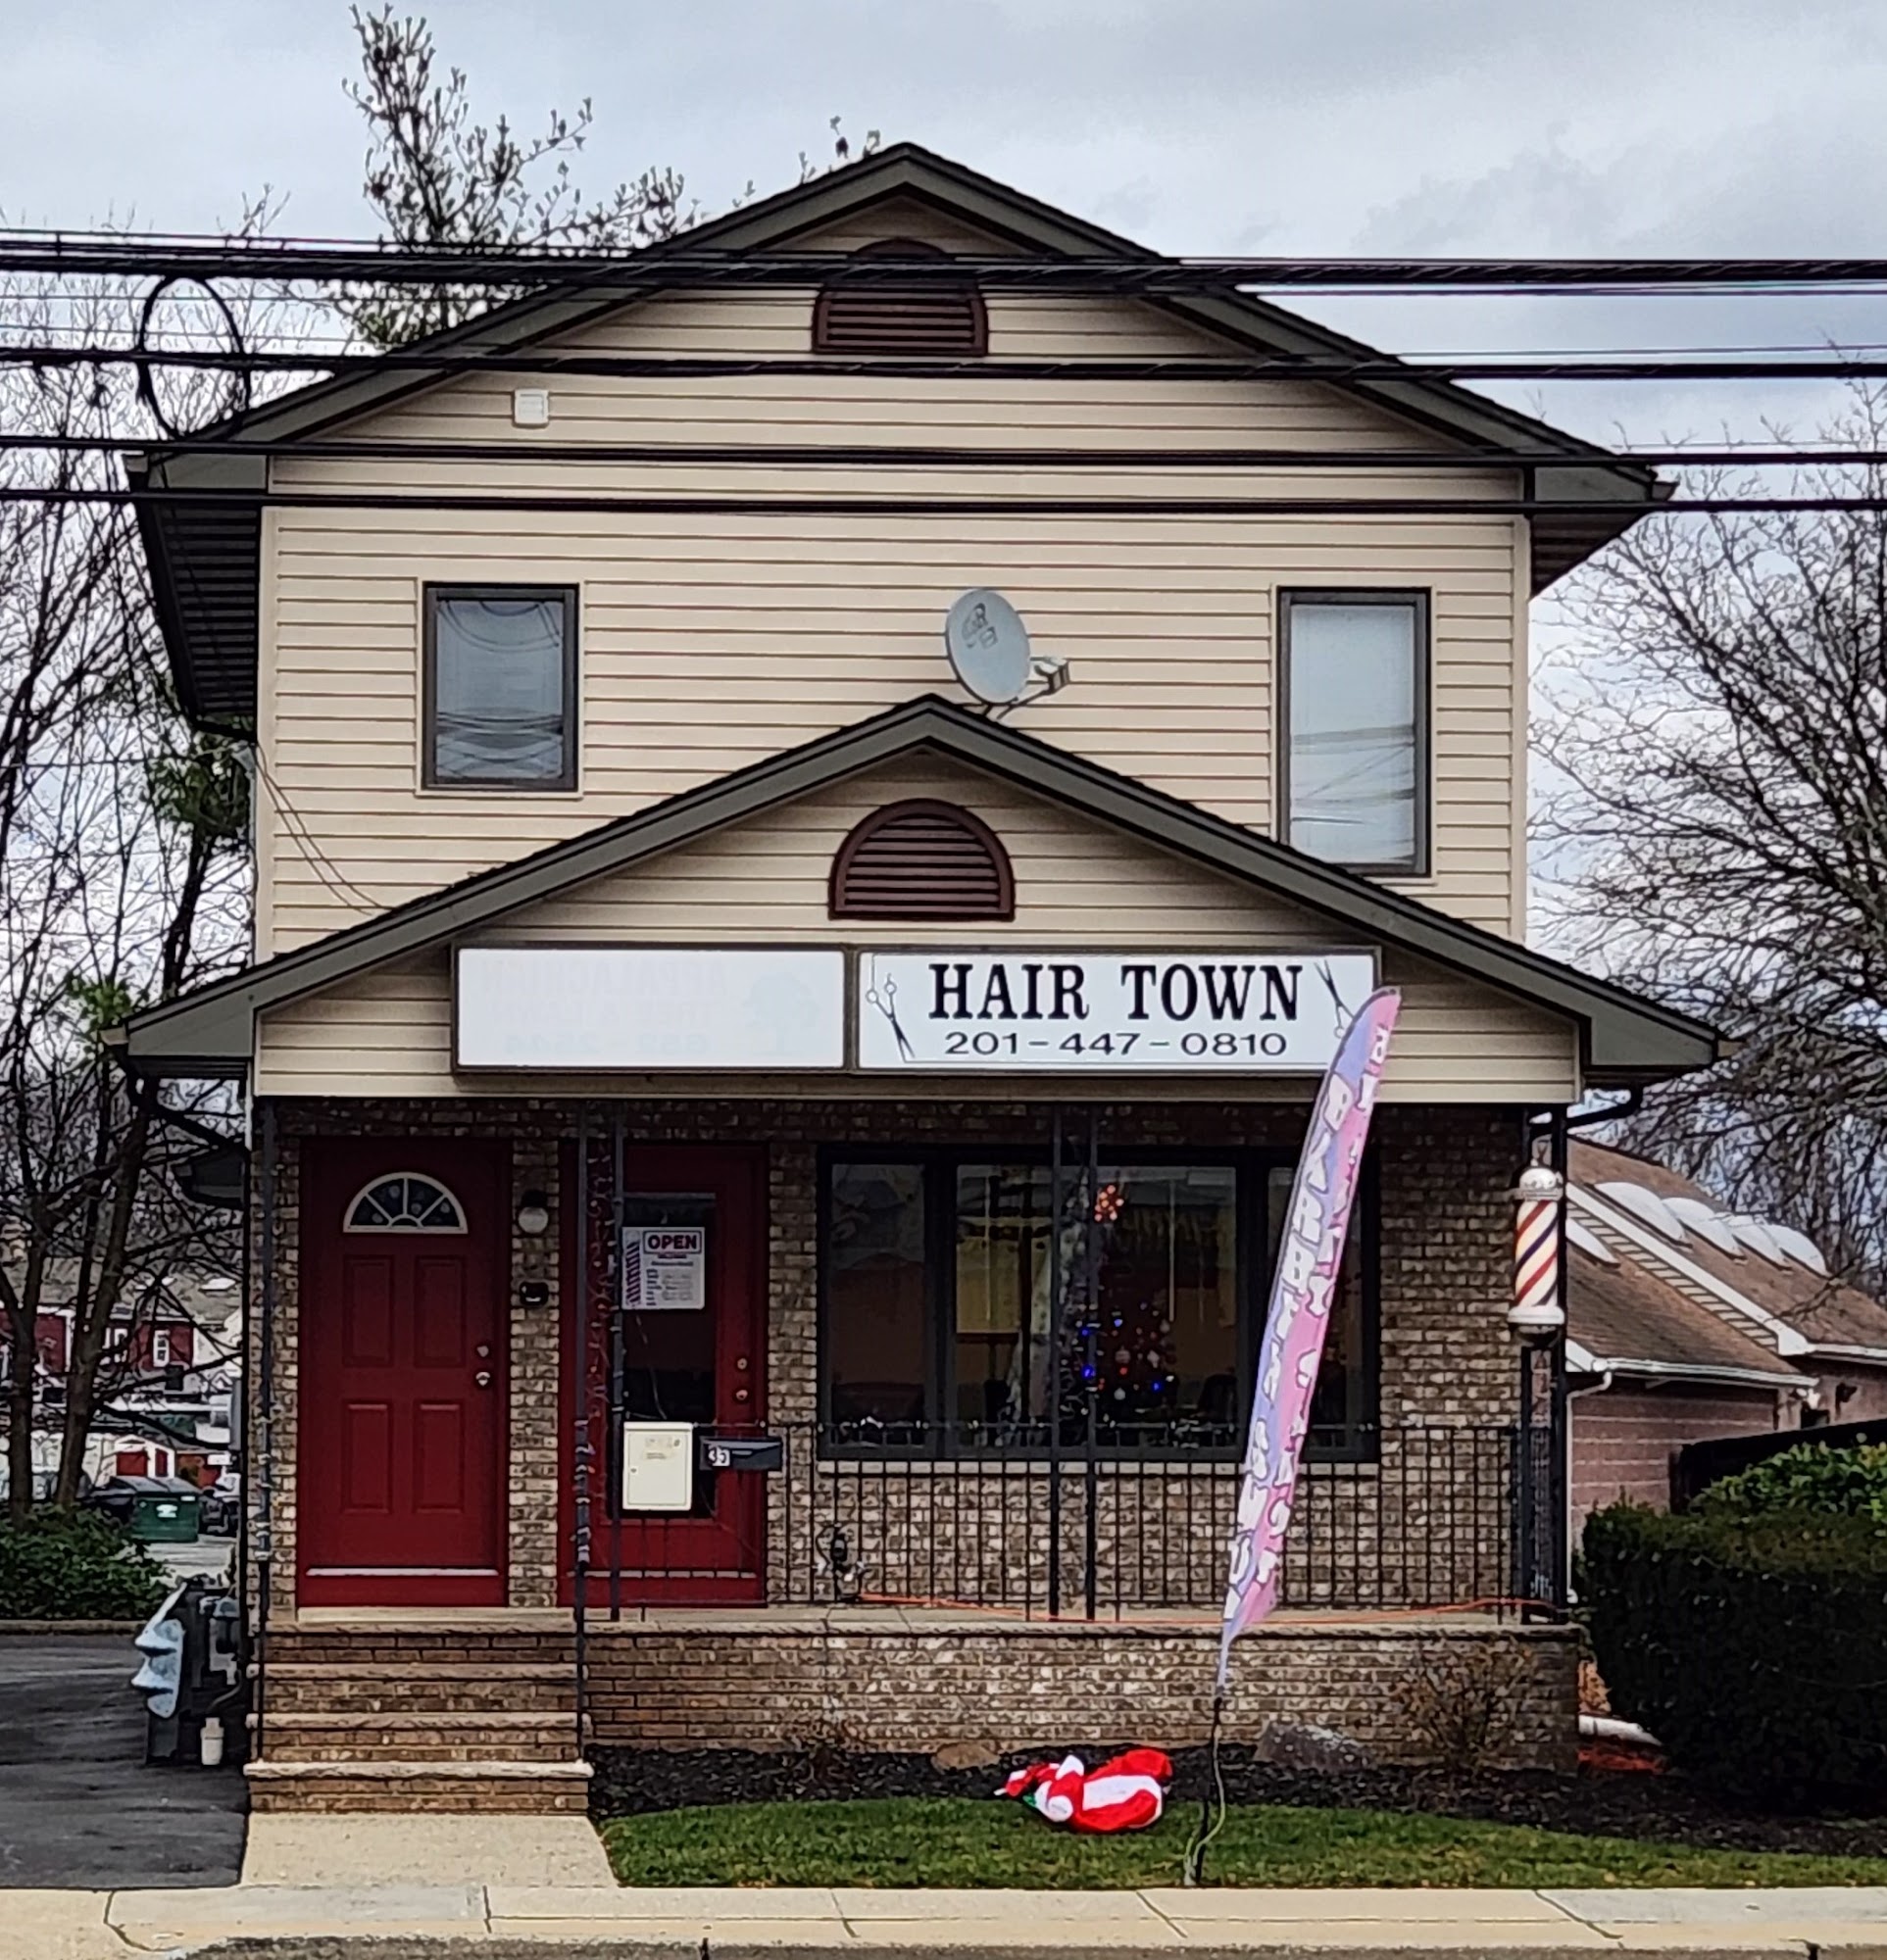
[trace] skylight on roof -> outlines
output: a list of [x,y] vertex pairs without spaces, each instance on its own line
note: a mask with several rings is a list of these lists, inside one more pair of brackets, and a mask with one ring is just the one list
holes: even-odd
[[1643,1223],[1649,1225],[1675,1244],[1684,1244],[1688,1237],[1684,1225],[1663,1199],[1646,1187],[1629,1181],[1615,1180],[1597,1184],[1594,1189],[1609,1200]]
[[1813,1241],[1794,1228],[1768,1221],[1765,1228],[1769,1236],[1784,1253],[1816,1274],[1825,1277],[1828,1273],[1825,1258]]
[[1727,1221],[1741,1243],[1777,1267],[1788,1267],[1790,1260],[1764,1221],[1751,1214],[1733,1214]]
[[1616,1255],[1579,1219],[1567,1216],[1564,1228],[1568,1243],[1596,1260],[1611,1265],[1617,1264]]
[[1726,1217],[1704,1200],[1678,1195],[1664,1200],[1674,1216],[1712,1246],[1732,1256],[1742,1256],[1743,1249]]

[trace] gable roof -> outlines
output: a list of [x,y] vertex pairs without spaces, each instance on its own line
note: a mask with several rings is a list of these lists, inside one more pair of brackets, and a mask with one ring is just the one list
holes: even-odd
[[1657,1080],[1711,1064],[1719,1055],[1719,1036],[1697,1022],[1133,780],[940,699],[929,695],[400,906],[135,1016],[124,1031],[130,1066],[154,1076],[240,1076],[252,1056],[255,1014],[495,921],[520,908],[695,840],[901,756],[931,750],[1219,872],[1328,916],[1354,936],[1403,950],[1579,1024],[1588,1079],[1599,1085]]
[[[519,352],[661,291],[655,278],[665,259],[680,261],[675,283],[688,284],[687,260],[705,248],[733,252],[790,247],[795,239],[892,197],[918,200],[1044,256],[1130,258],[1152,266],[1175,262],[916,145],[904,142],[633,254],[634,279],[528,296],[401,350],[403,356]],[[218,502],[193,505],[139,502],[137,514],[179,698],[192,718],[214,725],[244,721],[255,714],[261,515],[268,480],[268,459],[253,453],[168,453],[156,445],[125,458],[132,487],[215,492]],[[1330,384],[1497,462],[1504,453],[1552,450],[1575,461],[1527,470],[1529,497],[1566,508],[1530,518],[1535,590],[1543,588],[1626,528],[1664,494],[1652,471],[1412,366],[1406,377]],[[388,365],[363,368],[306,387],[194,437],[293,442],[437,385],[450,373]],[[1383,360],[1375,349],[1253,297],[1230,292],[1143,299],[1237,346],[1267,354]]]
[[1575,1246],[1569,1249],[1566,1303],[1569,1361],[1580,1373],[1603,1372],[1628,1376],[1796,1387],[1806,1392],[1811,1379],[1777,1355],[1776,1350],[1692,1299],[1647,1266],[1620,1254],[1609,1265]]
[[1733,1214],[1705,1187],[1661,1162],[1581,1139],[1573,1144],[1570,1163],[1575,1204],[1604,1225],[1607,1244],[1665,1284],[1674,1286],[1739,1330],[1785,1355],[1826,1353],[1887,1364],[1887,1306],[1838,1278],[1817,1273],[1793,1258],[1779,1266],[1754,1248],[1728,1252],[1692,1228],[1680,1245],[1633,1216],[1604,1187],[1616,1184],[1635,1185],[1661,1199],[1688,1200],[1726,1219]]

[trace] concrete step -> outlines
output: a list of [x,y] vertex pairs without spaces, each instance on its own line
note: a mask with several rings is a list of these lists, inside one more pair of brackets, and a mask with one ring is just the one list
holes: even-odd
[[482,1814],[582,1814],[587,1808],[590,1766],[581,1762],[504,1761],[454,1763],[408,1759],[348,1763],[252,1762],[246,1766],[252,1810],[259,1813],[311,1812],[471,1812]]

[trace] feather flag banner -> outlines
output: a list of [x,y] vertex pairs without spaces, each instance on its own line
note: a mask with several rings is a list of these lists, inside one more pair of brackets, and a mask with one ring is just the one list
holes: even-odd
[[1316,1385],[1378,1085],[1401,1004],[1399,992],[1386,988],[1369,996],[1348,1025],[1319,1087],[1301,1154],[1277,1258],[1254,1393],[1230,1557],[1217,1682],[1218,1697],[1226,1691],[1231,1646],[1238,1636],[1263,1620],[1276,1604],[1280,1568]]

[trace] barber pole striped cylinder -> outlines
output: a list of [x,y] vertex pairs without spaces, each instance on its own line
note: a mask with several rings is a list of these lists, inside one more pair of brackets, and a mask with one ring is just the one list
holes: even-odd
[[1543,1343],[1553,1340],[1564,1325],[1564,1312],[1559,1297],[1561,1218],[1564,1200],[1564,1182],[1559,1172],[1538,1165],[1522,1172],[1513,1195],[1516,1202],[1515,1281],[1515,1298],[1507,1316],[1510,1328],[1524,1341]]

